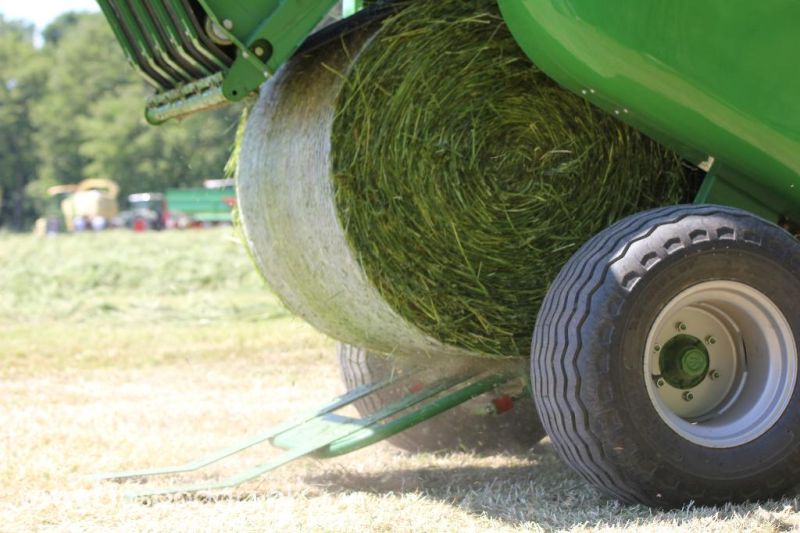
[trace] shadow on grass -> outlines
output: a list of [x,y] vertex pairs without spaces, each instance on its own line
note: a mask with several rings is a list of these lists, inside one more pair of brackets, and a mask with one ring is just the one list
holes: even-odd
[[329,493],[354,492],[363,492],[377,494],[423,493],[430,496],[451,497],[471,492],[487,490],[502,491],[502,485],[511,486],[534,482],[537,477],[551,478],[569,476],[576,486],[585,484],[561,465],[550,444],[536,446],[529,454],[504,454],[500,457],[511,457],[522,464],[510,466],[492,466],[460,465],[456,464],[458,456],[448,466],[437,466],[387,470],[379,472],[357,472],[344,468],[305,478],[307,483]]
[[602,495],[560,460],[549,443],[537,445],[526,458],[525,465],[488,467],[457,465],[442,467],[393,470],[376,473],[360,473],[344,470],[306,478],[306,482],[330,493],[364,492],[381,495],[416,494],[454,506],[468,512],[500,520],[513,526],[534,525],[548,529],[563,529],[587,527],[658,527],[704,529],[704,524],[729,521],[732,529],[745,515],[755,514],[759,525],[773,531],[797,530],[798,525],[793,516],[791,522],[784,520],[785,514],[800,511],[800,500],[796,497],[776,501],[716,507],[687,506],[682,509],[662,511],[639,505],[628,505]]
[[[431,456],[433,466],[386,469],[376,472],[358,472],[348,465],[337,465],[319,474],[302,473],[298,480],[312,490],[301,490],[307,497],[321,494],[340,495],[364,493],[385,497],[412,495],[443,503],[461,511],[502,521],[511,526],[532,526],[546,529],[627,528],[692,530],[696,531],[740,529],[778,531],[796,531],[800,523],[800,500],[796,495],[777,501],[715,507],[701,507],[690,505],[674,511],[660,511],[637,505],[626,505],[602,495],[565,465],[557,456],[550,443],[537,444],[528,454],[497,457],[496,464],[476,465],[469,455]],[[186,494],[163,498],[145,499],[141,503],[194,501],[204,503],[257,501],[271,496],[271,492],[257,489],[218,494]],[[283,490],[275,488],[277,494],[284,494]]]
[[[458,455],[454,456],[453,465],[387,470],[379,472],[359,473],[346,468],[306,478],[306,482],[328,493],[342,493],[363,492],[379,495],[417,494],[461,509],[474,514],[483,515],[515,525],[534,522],[544,527],[568,527],[586,522],[588,518],[581,513],[576,513],[576,509],[618,507],[618,503],[607,500],[570,470],[556,455],[550,443],[536,445],[528,454],[511,456],[518,464],[510,466],[457,465]],[[554,522],[553,517],[574,517],[566,522],[560,519]]]

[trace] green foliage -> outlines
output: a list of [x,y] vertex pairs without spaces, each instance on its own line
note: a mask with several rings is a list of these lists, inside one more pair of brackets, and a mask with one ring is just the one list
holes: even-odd
[[151,91],[131,69],[104,18],[98,14],[65,13],[42,32],[46,44],[38,50],[33,46],[33,28],[0,20],[0,226],[13,222],[17,230],[47,203],[42,195],[48,186],[59,183],[76,183],[85,178],[108,178],[119,182],[123,195],[135,192],[158,191],[177,186],[197,186],[205,179],[222,177],[226,160],[234,137],[239,110],[236,106],[207,113],[180,123],[171,123],[158,128],[148,125],[143,117],[145,99]]
[[46,73],[45,66],[33,47],[33,28],[17,22],[7,22],[0,15],[0,225],[7,223],[18,229],[22,227],[25,214],[24,192],[28,183],[34,179],[36,162],[33,137],[35,129],[31,111],[34,104],[41,97],[42,85]]
[[[83,169],[91,161],[81,154],[79,148],[86,138],[78,125],[78,118],[87,115],[98,100],[108,94],[117,94],[124,86],[136,81],[102,17],[95,15],[85,15],[67,28],[55,47],[47,47],[42,50],[50,67],[44,95],[35,108],[35,118],[38,126],[37,143],[41,162],[39,176],[47,181],[66,183],[75,183],[84,178]],[[136,112],[136,108],[132,106],[128,112]]]
[[42,33],[42,37],[47,45],[57,45],[63,36],[73,29],[73,28],[81,19],[81,14],[74,12],[67,12],[60,15],[47,26]]
[[79,145],[79,152],[88,162],[83,168],[83,177],[107,177],[119,182],[123,193],[164,190],[166,186],[200,185],[202,179],[221,179],[235,132],[238,112],[236,106],[196,116],[179,123],[173,121],[155,128],[145,121],[141,112],[145,96],[140,84],[122,86],[112,93],[103,94],[90,108],[88,114],[77,118],[77,124],[86,139]]

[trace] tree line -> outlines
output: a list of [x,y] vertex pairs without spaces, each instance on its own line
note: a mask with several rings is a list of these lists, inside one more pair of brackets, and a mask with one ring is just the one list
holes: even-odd
[[239,109],[235,106],[204,113],[180,122],[173,121],[158,127],[149,126],[143,118],[144,103],[151,91],[129,66],[108,25],[100,14],[65,13],[43,30],[41,46],[36,46],[34,27],[23,22],[6,20],[0,14],[0,229],[24,230],[46,208],[47,190],[52,185],[78,182],[86,178],[107,178],[119,183],[123,196],[136,192],[159,192],[169,187],[199,186],[204,179],[220,178],[234,137]]

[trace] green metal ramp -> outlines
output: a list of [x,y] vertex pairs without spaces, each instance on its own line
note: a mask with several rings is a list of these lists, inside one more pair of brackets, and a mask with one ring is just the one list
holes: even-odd
[[97,475],[96,479],[121,481],[137,478],[179,474],[197,471],[245,450],[267,442],[284,451],[265,463],[217,482],[181,485],[147,489],[128,493],[132,498],[229,489],[259,477],[287,463],[306,456],[332,457],[348,453],[385,439],[512,380],[520,378],[520,373],[512,371],[496,372],[463,371],[450,376],[433,380],[422,388],[408,387],[409,394],[364,418],[355,418],[336,414],[337,411],[390,386],[402,386],[412,380],[417,384],[425,372],[416,370],[392,376],[381,382],[361,387],[299,417],[241,441],[217,452],[182,465],[112,473]]

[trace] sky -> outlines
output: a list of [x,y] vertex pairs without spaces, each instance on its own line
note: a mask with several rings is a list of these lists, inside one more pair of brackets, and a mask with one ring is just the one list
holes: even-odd
[[39,31],[43,30],[48,24],[60,14],[67,11],[98,11],[99,9],[95,0],[0,0],[0,14],[7,19],[23,19],[34,23]]

